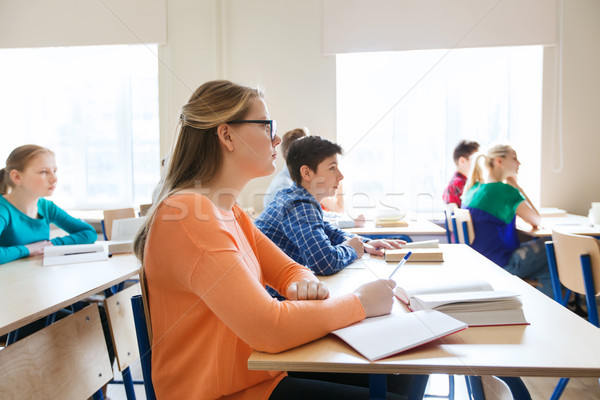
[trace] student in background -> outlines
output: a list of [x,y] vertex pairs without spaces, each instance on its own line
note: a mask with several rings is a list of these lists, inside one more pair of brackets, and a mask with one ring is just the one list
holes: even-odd
[[336,228],[324,219],[323,211],[319,203],[323,198],[334,195],[343,176],[338,167],[337,155],[342,153],[341,146],[318,136],[309,136],[295,141],[288,150],[287,163],[290,174],[295,183],[292,187],[278,192],[274,199],[255,221],[255,225],[290,257],[299,263],[305,265],[318,275],[330,275],[343,269],[366,252],[377,255],[383,255],[382,248],[399,248],[405,241],[389,240],[367,240]]
[[[249,371],[247,361],[253,350],[279,352],[317,339],[332,331],[368,317],[390,313],[393,302],[393,280],[380,280],[364,284],[352,293],[330,299],[328,289],[309,270],[290,259],[255,227],[235,201],[249,180],[274,173],[275,148],[280,142],[260,91],[226,81],[211,81],[200,86],[182,108],[178,135],[158,199],[149,210],[146,222],[135,239],[134,249],[143,266],[153,333],[152,355],[153,383],[158,399],[213,399],[225,397],[232,399],[342,398],[347,399],[367,398],[369,389],[289,376],[284,371]],[[265,291],[267,283],[286,295],[288,301],[276,301]],[[364,379],[350,373],[350,379]]]
[[[509,272],[519,277],[537,279],[542,286],[540,290],[552,298],[552,289],[544,244],[542,240],[534,240],[520,245],[515,224],[517,215],[536,228],[540,223],[540,215],[521,187],[517,184],[517,176],[520,164],[514,149],[507,145],[496,145],[489,150],[487,154],[482,154],[476,158],[472,175],[468,184],[462,207],[469,210],[473,221],[475,238],[472,247]],[[483,178],[481,167],[478,163],[483,160],[488,173],[487,179]]]
[[443,199],[446,204],[453,203],[460,207],[461,207],[461,199],[467,178],[471,171],[473,154],[479,150],[479,146],[478,142],[461,140],[455,148],[453,154],[453,158],[457,168],[450,182],[444,191],[443,195]]
[[[291,187],[294,184],[286,165],[282,169],[272,180],[267,190],[263,199],[263,204],[265,209],[273,199],[278,191],[285,188]],[[292,142],[302,137],[308,136],[310,134],[307,128],[297,128],[285,133],[282,137],[282,141],[279,149],[284,160],[286,159],[288,150]]]
[[[43,198],[52,195],[55,189],[57,181],[57,168],[53,152],[46,148],[35,145],[25,145],[17,148],[12,151],[6,161],[6,167],[0,170],[0,264],[29,256],[42,255],[44,246],[94,243],[98,235],[92,226],[78,219],[73,218],[52,202]],[[69,233],[69,235],[50,240],[50,222]]]

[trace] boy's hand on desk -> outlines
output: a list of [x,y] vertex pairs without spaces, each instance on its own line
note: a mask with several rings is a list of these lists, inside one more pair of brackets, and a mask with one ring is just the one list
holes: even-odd
[[370,254],[379,256],[383,256],[384,253],[382,249],[388,249],[401,248],[402,245],[407,243],[402,240],[393,240],[381,239],[379,240],[372,240],[367,243],[365,243],[364,248],[365,252]]
[[355,236],[347,240],[342,243],[350,246],[356,251],[358,258],[361,258],[364,253],[365,249],[365,247],[362,241],[359,237]]
[[354,293],[360,300],[366,315],[366,317],[373,317],[388,314],[391,312],[394,299],[393,289],[396,285],[395,281],[388,279],[382,279],[370,282],[362,285],[357,288]]
[[286,292],[286,298],[289,300],[322,300],[329,297],[329,293],[328,288],[325,283],[317,281],[310,281],[306,279],[302,279],[300,281],[292,283],[288,288]]
[[53,245],[51,241],[46,240],[32,243],[24,246],[29,250],[29,256],[43,255],[44,253],[44,247]]

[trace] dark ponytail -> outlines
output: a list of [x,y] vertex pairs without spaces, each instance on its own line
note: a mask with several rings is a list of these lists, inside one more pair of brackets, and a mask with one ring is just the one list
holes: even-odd
[[7,182],[7,179],[9,179],[8,175],[6,171],[6,168],[2,168],[1,170],[0,168],[0,195],[4,195],[7,194],[9,186]]

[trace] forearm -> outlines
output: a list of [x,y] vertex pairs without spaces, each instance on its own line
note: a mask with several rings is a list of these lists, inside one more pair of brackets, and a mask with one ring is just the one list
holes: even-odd
[[22,258],[28,257],[29,253],[28,249],[24,246],[9,246],[7,247],[0,247],[0,264],[2,264]]

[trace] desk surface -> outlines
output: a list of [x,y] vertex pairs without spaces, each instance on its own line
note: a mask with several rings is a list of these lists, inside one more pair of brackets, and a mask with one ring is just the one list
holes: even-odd
[[[407,264],[394,276],[399,284],[408,286],[411,280],[421,281],[434,276],[438,279],[448,276],[461,276],[486,279],[497,289],[514,291],[521,294],[526,318],[532,324],[527,326],[478,327],[469,329],[398,355],[374,362],[369,362],[340,339],[331,335],[293,349],[277,354],[254,352],[249,359],[249,369],[331,372],[382,373],[411,373],[418,374],[441,373],[476,375],[582,377],[600,377],[600,330],[577,316],[517,278],[509,274],[466,245],[442,245],[446,261],[442,263]],[[388,264],[380,258],[366,257],[356,262],[352,269],[346,269],[335,275],[321,278],[329,284],[331,295],[351,291],[363,282],[388,275],[394,264]],[[407,312],[396,299],[393,313]]]
[[42,267],[42,256],[26,258],[0,265],[0,336],[27,324],[104,290],[138,273],[139,261],[131,254],[113,256],[109,260],[47,267]]
[[585,235],[600,236],[600,225],[592,225],[587,217],[571,214],[567,214],[566,216],[548,217],[542,217],[541,227],[533,231],[531,225],[519,218],[517,218],[517,229],[524,233],[534,237],[550,237],[552,233],[553,228],[559,229],[564,232]]
[[428,220],[419,218],[420,219],[408,219],[408,226],[404,227],[376,227],[372,221],[368,222],[365,227],[359,228],[346,228],[344,231],[360,235],[445,235],[446,230],[438,225]]

